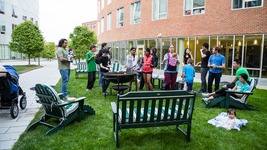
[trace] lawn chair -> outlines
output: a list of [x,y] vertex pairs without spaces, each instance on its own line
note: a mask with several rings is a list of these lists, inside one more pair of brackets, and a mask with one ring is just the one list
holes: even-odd
[[[230,91],[226,91],[227,95],[226,93],[226,100],[225,107],[228,108],[231,106],[233,106],[240,109],[254,110],[258,110],[255,108],[251,106],[253,105],[247,104],[247,100],[249,96],[253,94],[253,90],[255,89],[258,82],[258,79],[256,78],[252,78],[251,80],[250,87],[250,91],[240,92]],[[235,94],[242,94],[244,95],[240,98],[236,98],[230,95],[231,93],[233,94],[237,93]]]
[[[46,135],[50,135],[56,132],[71,122],[75,120],[81,121],[85,117],[85,113],[91,114],[91,115],[95,114],[95,112],[93,108],[89,106],[84,104],[85,97],[81,97],[71,101],[64,101],[62,100],[63,96],[62,94],[58,94],[51,86],[43,84],[36,84],[35,88],[36,92],[36,96],[38,97],[37,102],[38,103],[42,104],[43,107],[45,112],[43,116],[36,122],[30,125],[27,130],[32,130],[36,128],[39,124],[42,124],[52,128],[46,134]],[[55,125],[49,124],[51,121],[48,123],[47,121],[51,118],[55,118],[59,120],[59,124]]]
[[120,72],[121,70],[121,65],[116,61],[115,61],[112,66],[112,68],[110,72]]

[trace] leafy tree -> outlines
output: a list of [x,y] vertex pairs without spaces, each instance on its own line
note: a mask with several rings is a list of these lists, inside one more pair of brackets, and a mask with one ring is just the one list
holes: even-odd
[[42,50],[41,56],[42,58],[46,58],[50,59],[55,58],[55,52],[56,54],[55,50],[56,52],[56,47],[54,42],[47,42],[49,43],[45,43],[44,50],[43,52]]
[[70,46],[73,46],[70,48],[74,48],[76,57],[76,59],[83,59],[85,58],[85,54],[88,52],[90,45],[98,43],[97,42],[97,38],[94,32],[89,30],[87,27],[82,26],[78,26],[74,29],[73,33],[70,34],[70,37],[71,41],[72,41]]
[[39,29],[39,27],[34,24],[30,21],[25,21],[17,26],[13,31],[11,37],[11,41],[9,45],[10,49],[13,51],[23,53],[27,55],[29,60],[28,63],[30,66],[30,58],[35,56],[39,56],[39,55],[44,49],[44,40],[42,35]]

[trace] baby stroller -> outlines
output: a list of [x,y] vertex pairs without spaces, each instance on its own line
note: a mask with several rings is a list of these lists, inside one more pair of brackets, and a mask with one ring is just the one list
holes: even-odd
[[13,119],[17,117],[19,112],[18,103],[19,95],[22,95],[21,99],[20,97],[20,102],[19,104],[21,109],[25,109],[27,104],[26,95],[21,88],[18,83],[19,76],[16,71],[12,66],[8,65],[2,65],[4,66],[0,68],[0,108],[10,108],[11,117],[13,118]]

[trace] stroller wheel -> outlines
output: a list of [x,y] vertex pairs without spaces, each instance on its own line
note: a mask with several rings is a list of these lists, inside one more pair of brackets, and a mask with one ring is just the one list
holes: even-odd
[[12,105],[10,109],[11,116],[13,119],[17,117],[19,112],[19,109],[17,104],[16,103]]
[[25,109],[27,105],[27,103],[26,96],[25,95],[21,97],[20,102],[20,107],[21,109]]

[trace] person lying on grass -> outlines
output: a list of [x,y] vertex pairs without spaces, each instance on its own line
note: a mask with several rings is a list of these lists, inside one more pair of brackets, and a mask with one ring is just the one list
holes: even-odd
[[[232,89],[222,88],[212,93],[202,93],[203,99],[204,101],[208,102],[218,97],[225,96],[226,96],[226,90],[233,91],[242,92],[251,90],[250,89],[250,87],[248,83],[247,82],[248,77],[245,73],[241,73],[239,77],[239,81],[237,81],[235,85]],[[237,98],[240,98],[244,95],[243,94],[239,94],[233,93],[235,94],[230,94],[233,96]]]

